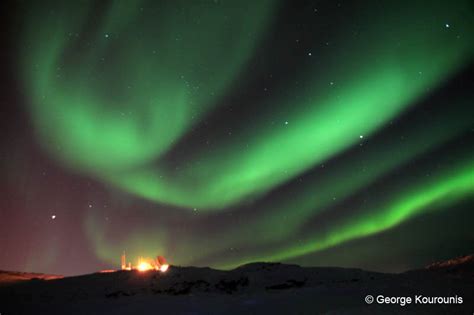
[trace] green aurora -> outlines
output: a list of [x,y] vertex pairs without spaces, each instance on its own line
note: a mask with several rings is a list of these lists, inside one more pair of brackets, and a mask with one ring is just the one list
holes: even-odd
[[[194,129],[206,124],[214,112],[226,110],[229,95],[242,87],[241,81],[258,82],[258,74],[253,77],[252,60],[259,55],[286,55],[289,51],[269,51],[270,34],[283,9],[280,1],[241,1],[192,2],[112,1],[100,8],[91,1],[59,3],[54,6],[38,5],[27,18],[21,34],[21,72],[37,137],[46,152],[68,169],[155,204],[161,219],[146,227],[131,227],[124,238],[117,241],[102,228],[97,213],[88,212],[84,228],[99,258],[113,264],[124,247],[133,255],[171,252],[169,244],[177,244],[172,251],[174,261],[183,264],[205,262],[214,266],[228,268],[254,260],[289,260],[389,229],[443,204],[452,204],[474,193],[474,164],[471,151],[467,150],[447,168],[424,167],[432,176],[393,187],[373,204],[358,206],[322,227],[316,223],[342,202],[398,170],[403,173],[406,164],[435,150],[472,128],[474,118],[446,105],[446,109],[424,124],[402,127],[397,132],[407,135],[403,142],[391,135],[331,168],[331,161],[348,151],[376,140],[379,132],[407,113],[422,100],[474,59],[474,44],[458,34],[473,34],[474,22],[465,15],[473,9],[469,1],[459,1],[454,7],[447,4],[413,4],[408,12],[400,13],[402,6],[396,1],[389,1],[381,8],[352,12],[347,23],[359,24],[358,36],[346,37],[344,29],[334,31],[329,53],[324,44],[310,43],[304,54],[293,56],[301,61],[268,97],[252,99],[241,97],[238,102],[252,103],[258,115],[248,115],[229,132],[226,128],[217,129],[203,142],[192,141]],[[246,220],[246,224],[232,224],[227,218],[213,231],[201,233],[208,222],[217,222],[230,214]],[[272,195],[278,188],[298,181],[307,171],[313,174],[295,191]],[[168,225],[178,217],[188,224],[185,232],[179,233]],[[221,254],[228,248],[242,248],[252,243],[247,251],[227,256]],[[173,158],[181,146],[188,146],[187,155]],[[286,36],[276,47],[285,47]],[[460,97],[452,102],[467,102]]]

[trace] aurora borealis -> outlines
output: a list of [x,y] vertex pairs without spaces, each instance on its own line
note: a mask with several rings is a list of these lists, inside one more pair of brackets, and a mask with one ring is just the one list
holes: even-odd
[[10,4],[12,15],[5,20],[7,52],[3,59],[8,69],[4,122],[2,168],[4,174],[1,231],[3,269],[30,270],[74,274],[116,265],[123,249],[133,256],[162,254],[173,264],[230,268],[252,261],[281,261],[312,265],[324,264],[400,271],[454,255],[473,252],[474,234],[471,227],[474,186],[474,111],[473,107],[474,7],[470,1],[442,2],[358,1],[213,1],[53,1]]

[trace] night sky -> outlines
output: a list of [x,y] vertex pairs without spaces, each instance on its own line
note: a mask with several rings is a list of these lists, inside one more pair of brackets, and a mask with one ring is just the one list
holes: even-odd
[[317,266],[324,265],[365,268],[380,271],[402,271],[474,251],[474,3],[470,1],[222,1],[19,1],[2,4],[1,94],[0,269],[74,275],[119,266],[123,249],[129,257],[164,255],[171,264],[231,268],[253,261],[278,261]]

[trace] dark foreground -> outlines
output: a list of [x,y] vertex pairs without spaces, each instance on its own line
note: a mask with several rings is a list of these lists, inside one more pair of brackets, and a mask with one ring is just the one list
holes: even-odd
[[[95,274],[51,280],[39,279],[4,282],[0,287],[0,311],[1,315],[18,314],[149,314],[161,313],[174,314],[386,314],[410,313],[415,314],[474,314],[474,256],[468,256],[446,262],[432,265],[424,269],[397,274],[386,274],[354,269],[313,267],[305,268],[294,265],[263,263],[248,264],[230,271],[221,271],[208,268],[172,267],[164,274],[157,272],[122,272]],[[411,304],[379,304],[375,301],[369,305],[364,300],[367,295],[391,297],[411,297]],[[451,297],[451,304],[418,304],[414,299],[420,295],[427,297]]]

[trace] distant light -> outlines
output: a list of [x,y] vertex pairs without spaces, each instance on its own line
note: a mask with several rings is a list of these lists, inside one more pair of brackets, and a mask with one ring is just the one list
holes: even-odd
[[288,125],[288,121],[285,121],[285,125]]
[[312,56],[312,53],[310,52],[309,51],[308,56]]
[[364,139],[362,138],[365,136],[361,135],[359,137],[360,139]]
[[162,272],[166,272],[168,270],[169,266],[168,264],[165,264],[160,266],[160,271]]
[[52,219],[54,220],[56,217],[56,215],[52,215],[51,218]]
[[107,38],[109,37],[109,34],[106,34],[104,35],[106,39]]
[[147,271],[153,269],[153,268],[149,263],[145,262],[141,262],[137,267],[138,270],[142,272]]
[[449,28],[450,26],[447,22],[445,25],[446,28]]

